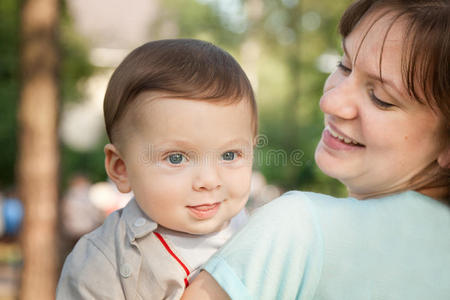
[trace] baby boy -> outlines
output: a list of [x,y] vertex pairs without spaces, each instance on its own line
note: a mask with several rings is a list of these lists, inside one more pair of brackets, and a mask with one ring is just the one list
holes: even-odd
[[111,77],[104,100],[104,117],[110,143],[104,147],[106,173],[122,193],[133,192],[135,197],[122,209],[111,214],[99,228],[81,238],[65,262],[57,290],[57,299],[180,299],[184,289],[198,272],[202,264],[245,223],[246,217],[244,207],[249,196],[253,151],[253,143],[257,128],[257,116],[255,100],[249,80],[237,62],[225,51],[207,42],[189,39],[176,39],[149,42],[132,51],[117,68]]

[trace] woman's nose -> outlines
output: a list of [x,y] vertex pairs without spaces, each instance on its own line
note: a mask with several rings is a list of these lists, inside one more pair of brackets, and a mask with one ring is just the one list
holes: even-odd
[[357,118],[358,114],[358,103],[360,100],[361,95],[359,94],[356,80],[352,75],[346,76],[334,73],[327,80],[324,87],[324,93],[320,100],[320,108],[325,114],[332,115],[339,118],[349,120]]
[[195,191],[211,191],[217,189],[221,187],[221,182],[219,174],[218,165],[210,162],[204,162],[197,166],[193,180],[192,186]]

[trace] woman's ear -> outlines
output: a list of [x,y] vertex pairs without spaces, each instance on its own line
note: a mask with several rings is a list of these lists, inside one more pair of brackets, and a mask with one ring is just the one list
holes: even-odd
[[448,146],[446,150],[445,148],[444,151],[439,155],[437,160],[440,167],[446,169],[450,169],[450,146]]
[[104,146],[105,160],[105,169],[109,177],[116,185],[119,191],[123,193],[127,193],[131,191],[131,188],[128,176],[126,165],[119,152],[116,147],[112,144],[108,144]]

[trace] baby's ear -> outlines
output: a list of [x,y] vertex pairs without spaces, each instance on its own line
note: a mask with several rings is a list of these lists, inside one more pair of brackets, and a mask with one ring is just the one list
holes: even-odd
[[105,169],[109,177],[116,185],[119,191],[123,193],[127,193],[131,191],[131,187],[129,181],[126,165],[124,161],[116,147],[112,144],[108,144],[104,146],[105,160]]
[[448,169],[450,169],[450,146],[448,146],[438,157],[438,164],[439,164],[441,168]]

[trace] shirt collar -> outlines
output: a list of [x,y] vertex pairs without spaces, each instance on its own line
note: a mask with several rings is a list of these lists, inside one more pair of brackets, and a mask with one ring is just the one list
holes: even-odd
[[157,223],[150,219],[141,209],[138,205],[134,197],[133,197],[125,207],[124,207],[121,218],[125,221],[126,227],[127,236],[130,241],[131,242],[138,238],[141,238],[150,233],[154,231],[157,227]]

